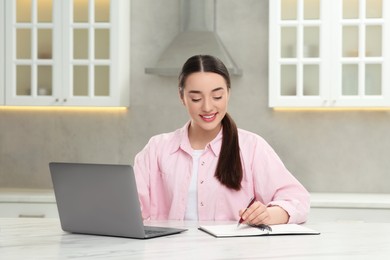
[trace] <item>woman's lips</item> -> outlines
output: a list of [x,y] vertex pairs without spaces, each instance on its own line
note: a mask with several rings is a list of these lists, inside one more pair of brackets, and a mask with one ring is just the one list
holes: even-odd
[[207,122],[212,122],[216,117],[217,113],[213,113],[213,114],[204,115],[200,115],[200,116],[202,119],[203,120]]

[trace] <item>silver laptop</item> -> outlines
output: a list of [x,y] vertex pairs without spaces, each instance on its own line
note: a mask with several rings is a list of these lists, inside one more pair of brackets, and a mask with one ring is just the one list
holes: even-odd
[[66,232],[100,235],[125,237],[143,239],[151,238],[180,233],[187,229],[164,227],[144,226],[140,206],[133,168],[129,165],[86,164],[74,163],[65,163],[53,162],[49,164],[62,229]]

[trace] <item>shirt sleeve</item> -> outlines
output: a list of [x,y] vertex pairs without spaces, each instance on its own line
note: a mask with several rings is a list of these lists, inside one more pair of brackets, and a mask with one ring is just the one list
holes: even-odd
[[263,200],[262,203],[268,206],[279,206],[285,210],[289,215],[289,219],[288,223],[297,223],[297,224],[305,222],[307,219],[310,208],[310,196],[308,192],[298,180],[290,173],[281,160],[269,144],[261,138],[259,137],[254,148],[252,167],[252,171],[254,175],[255,194],[258,199]]
[[138,193],[139,198],[141,207],[142,215],[143,219],[150,219],[150,214],[151,216],[150,209],[151,202],[150,195],[150,181],[151,163],[153,155],[151,151],[151,141],[136,155],[134,162],[134,172],[136,180]]

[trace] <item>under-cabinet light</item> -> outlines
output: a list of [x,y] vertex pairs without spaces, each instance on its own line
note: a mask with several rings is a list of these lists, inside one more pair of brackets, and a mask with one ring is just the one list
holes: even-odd
[[276,108],[273,108],[274,111],[279,112],[318,112],[335,112],[356,111],[363,111],[361,112],[368,111],[366,112],[373,111],[390,111],[390,107],[348,107],[342,108],[344,107],[330,108],[315,108],[295,107],[280,107]]
[[38,106],[0,106],[0,111],[26,111],[24,112],[32,111],[36,111],[49,112],[53,111],[60,112],[64,111],[65,112],[69,111],[72,112],[100,112],[98,113],[104,112],[108,113],[115,112],[126,112],[128,109],[128,107],[64,107]]

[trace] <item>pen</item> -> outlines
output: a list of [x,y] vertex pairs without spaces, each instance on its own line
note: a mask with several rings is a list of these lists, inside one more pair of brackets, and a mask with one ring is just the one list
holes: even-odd
[[[255,197],[252,197],[250,200],[249,204],[247,206],[242,215],[246,212],[249,207],[255,202]],[[238,228],[243,221],[244,221],[242,217],[241,217],[237,225]]]
[[252,226],[260,229],[264,231],[265,230],[269,230],[267,231],[272,232],[272,228],[268,225],[264,224],[261,224],[257,225],[250,225]]

